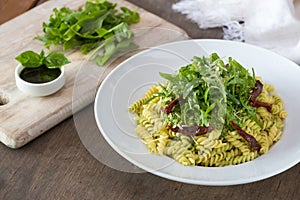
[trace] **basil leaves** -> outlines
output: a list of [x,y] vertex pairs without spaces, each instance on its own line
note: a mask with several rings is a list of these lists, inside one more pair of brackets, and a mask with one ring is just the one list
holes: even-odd
[[52,52],[50,53],[46,56],[43,50],[40,54],[39,54],[33,51],[29,50],[22,53],[16,57],[16,60],[20,62],[25,68],[37,68],[43,65],[50,69],[59,68],[62,66],[67,64],[70,63],[70,62],[66,56],[63,53],[59,52]]

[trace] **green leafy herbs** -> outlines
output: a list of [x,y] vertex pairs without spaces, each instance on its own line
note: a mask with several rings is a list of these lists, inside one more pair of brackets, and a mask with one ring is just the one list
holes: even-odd
[[30,50],[28,51],[26,51],[17,56],[16,59],[17,60],[24,66],[28,68],[35,68],[41,66],[43,64],[43,60],[44,54],[42,51],[41,54],[38,54]]
[[167,85],[163,90],[164,92],[159,96],[164,96],[164,106],[168,105],[174,99],[179,98],[179,104],[175,105],[172,112],[165,116],[168,124],[172,126],[192,126],[196,125],[205,126],[213,126],[221,129],[225,123],[226,128],[232,128],[229,123],[231,119],[236,122],[240,122],[243,116],[249,116],[256,120],[255,108],[249,105],[249,95],[255,85],[255,78],[254,71],[252,75],[234,59],[230,58],[229,57],[227,65],[215,52],[209,57],[194,57],[193,62],[192,63],[182,67],[174,74],[159,73],[161,76],[167,80]]
[[[129,27],[130,24],[137,23],[139,22],[140,18],[138,13],[125,7],[121,7],[119,12],[116,8],[117,4],[102,0],[96,0],[92,1],[87,1],[83,7],[73,11],[68,8],[64,7],[60,9],[55,8],[47,23],[43,22],[43,29],[44,35],[35,37],[44,42],[44,45],[48,48],[53,45],[62,45],[64,50],[78,48],[80,48],[81,53],[86,54],[93,50],[95,50],[89,58],[94,58],[98,65],[102,65],[116,53],[128,48],[131,49],[137,46],[132,43],[133,34]],[[102,50],[101,55],[95,53]]]
[[59,52],[52,52],[50,53],[46,56],[43,50],[40,54],[39,54],[30,50],[29,50],[22,53],[16,57],[16,60],[20,62],[24,67],[21,71],[20,74],[20,78],[28,82],[33,83],[43,83],[51,81],[55,79],[61,74],[61,70],[60,68],[64,65],[65,65],[71,62],[68,59],[63,53]]
[[29,50],[22,53],[16,57],[16,60],[20,62],[25,68],[37,68],[43,65],[50,69],[59,68],[62,66],[67,64],[70,63],[70,62],[66,56],[63,53],[59,52],[52,52],[50,53],[46,56],[43,50],[40,54],[39,54],[33,51]]

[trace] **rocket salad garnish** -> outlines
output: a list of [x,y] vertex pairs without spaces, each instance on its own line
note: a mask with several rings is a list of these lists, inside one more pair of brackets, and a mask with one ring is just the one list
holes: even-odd
[[[213,54],[208,58],[204,58],[194,57],[193,63],[181,68],[177,73],[171,74],[159,73],[162,77],[168,80],[169,85],[164,94],[169,96],[169,101],[164,102],[166,107],[175,99],[182,99],[178,104],[173,106],[174,111],[171,117],[168,117],[170,125],[195,125],[208,126],[212,116],[212,110],[218,108],[218,112],[219,120],[225,122],[228,126],[230,120],[239,121],[240,115],[250,116],[255,120],[255,109],[249,104],[250,100],[250,94],[254,87],[256,82],[254,72],[252,75],[236,61],[231,58],[228,59],[228,64],[224,64],[217,54]],[[180,110],[181,114],[175,113]]]
[[[228,64],[225,65],[218,55],[214,53],[208,58],[194,57],[193,62],[179,69],[177,73],[173,74],[160,73],[160,75],[168,81],[168,85],[164,88],[164,92],[158,95],[165,96],[162,109],[170,129],[175,132],[188,133],[188,135],[195,135],[204,134],[215,129],[222,130],[222,133],[226,133],[230,130],[236,130],[239,124],[244,117],[250,117],[259,124],[256,114],[256,110],[253,102],[258,102],[255,98],[259,95],[259,91],[254,90],[258,84],[255,78],[254,70],[251,75],[248,70],[241,66],[238,62],[231,58],[228,59]],[[253,144],[258,143],[254,141]]]

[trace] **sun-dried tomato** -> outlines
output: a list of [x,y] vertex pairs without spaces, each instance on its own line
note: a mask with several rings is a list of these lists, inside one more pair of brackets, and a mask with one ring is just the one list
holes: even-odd
[[252,148],[258,151],[261,149],[261,146],[255,138],[251,135],[245,132],[244,130],[231,120],[230,119],[230,123],[239,134],[240,135],[247,141]]
[[169,114],[172,110],[175,105],[179,102],[179,98],[176,99],[172,101],[166,106],[163,108],[162,107],[162,111],[166,114]]
[[177,127],[178,126],[174,127],[170,126],[168,128],[174,132],[178,132],[183,134],[186,135],[193,136],[197,136],[205,134],[213,130],[213,127],[211,126],[206,127],[204,126],[185,126],[181,128]]

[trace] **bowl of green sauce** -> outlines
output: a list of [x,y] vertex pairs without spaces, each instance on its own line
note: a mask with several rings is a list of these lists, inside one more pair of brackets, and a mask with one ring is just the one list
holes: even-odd
[[16,68],[15,70],[15,74],[16,84],[19,90],[32,96],[47,96],[52,94],[56,92],[62,88],[64,86],[65,82],[65,76],[64,67],[50,69],[43,65],[39,67],[35,68],[28,68],[24,67],[21,63]]
[[56,92],[62,88],[65,83],[64,65],[70,63],[69,59],[61,52],[50,52],[47,56],[43,50],[39,54],[31,50],[26,50],[28,51],[23,52],[16,57],[16,59],[19,63],[15,70],[15,74],[16,86],[23,92],[33,96],[47,96],[52,94]]

